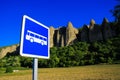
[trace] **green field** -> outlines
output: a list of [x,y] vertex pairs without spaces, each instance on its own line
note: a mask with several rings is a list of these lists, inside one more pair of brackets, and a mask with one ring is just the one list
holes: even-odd
[[[116,65],[99,65],[83,66],[78,67],[62,68],[40,68],[38,72],[38,80],[120,80],[120,64]],[[32,80],[32,71],[31,69],[29,70],[19,70],[18,72],[10,73],[2,73],[1,71],[0,76],[0,80]]]

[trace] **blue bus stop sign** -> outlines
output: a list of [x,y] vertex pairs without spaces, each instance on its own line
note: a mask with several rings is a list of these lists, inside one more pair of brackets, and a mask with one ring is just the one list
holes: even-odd
[[22,29],[21,34],[20,52],[20,55],[29,57],[38,58],[43,58],[48,59],[50,55],[49,52],[49,29],[48,27],[33,19],[25,15],[23,17]]

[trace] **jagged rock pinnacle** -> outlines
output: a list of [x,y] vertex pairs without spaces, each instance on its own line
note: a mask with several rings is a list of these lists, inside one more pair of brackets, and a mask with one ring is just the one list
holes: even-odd
[[108,23],[109,22],[107,18],[104,18],[102,24]]
[[68,27],[69,28],[73,28],[73,26],[71,22],[68,22],[67,28]]
[[90,26],[93,26],[95,24],[95,20],[93,19],[91,19],[90,24]]
[[54,40],[53,42],[54,32],[55,30],[53,26],[50,26],[50,47],[53,47],[54,46],[54,42],[53,44]]
[[53,30],[55,28],[53,26],[49,26],[51,27],[49,28]]
[[89,29],[92,30],[93,29],[95,24],[95,20],[93,19],[91,19],[90,22]]
[[73,26],[71,22],[68,22],[68,24],[66,30],[66,45],[68,46],[69,45],[77,38],[76,35],[78,32],[79,31],[75,28]]

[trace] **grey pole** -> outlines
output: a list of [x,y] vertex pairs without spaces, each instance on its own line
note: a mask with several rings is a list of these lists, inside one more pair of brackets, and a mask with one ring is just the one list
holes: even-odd
[[38,58],[33,58],[33,80],[37,80],[38,76]]

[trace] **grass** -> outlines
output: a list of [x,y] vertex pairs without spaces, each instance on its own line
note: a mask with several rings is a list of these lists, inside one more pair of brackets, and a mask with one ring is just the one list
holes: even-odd
[[[63,68],[40,68],[38,71],[38,80],[120,80],[120,64],[115,65],[117,64],[113,65],[100,65],[84,66],[77,67]],[[4,73],[0,74],[0,80],[32,80],[32,70],[20,70],[19,72],[9,73],[5,74],[7,73]]]

